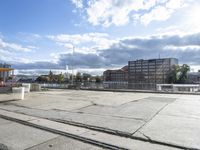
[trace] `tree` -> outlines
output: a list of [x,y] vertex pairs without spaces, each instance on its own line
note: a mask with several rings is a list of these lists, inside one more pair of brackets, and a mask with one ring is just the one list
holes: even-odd
[[185,83],[185,82],[187,79],[187,72],[190,71],[190,67],[186,64],[183,64],[180,68],[180,75],[179,76],[178,83]]
[[95,79],[96,79],[96,83],[100,83],[102,80],[100,76],[96,76]]
[[50,69],[49,73],[48,78],[49,76],[49,80],[51,83],[54,79],[54,76],[52,71]]
[[82,81],[82,77],[80,72],[77,72],[76,77],[76,81],[81,82]]
[[43,76],[39,76],[36,80],[37,82],[44,83],[49,82],[49,77]]
[[86,73],[83,73],[82,78],[83,81],[88,81],[91,77],[91,75]]
[[62,73],[58,75],[57,78],[58,83],[63,83],[64,81],[64,75]]
[[186,64],[181,65],[183,66],[176,65],[172,66],[171,72],[169,74],[168,79],[168,83],[173,84],[173,83],[177,83],[182,84],[180,83],[185,83],[187,79],[187,73],[190,69],[190,67]]
[[168,76],[168,83],[171,84],[179,82],[178,81],[178,74],[180,70],[180,69],[179,65],[173,65],[171,71]]

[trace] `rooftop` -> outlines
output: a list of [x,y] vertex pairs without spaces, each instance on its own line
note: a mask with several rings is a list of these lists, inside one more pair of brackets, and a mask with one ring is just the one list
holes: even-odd
[[[129,92],[108,92],[76,90],[50,90],[46,91],[27,93],[24,100],[16,101],[12,94],[1,94],[0,97],[0,127],[0,143],[10,148],[17,149],[28,149],[32,150],[39,149],[47,149],[50,147],[54,149],[95,149],[111,148],[120,149],[134,149],[151,150],[160,149],[164,150],[187,149],[200,149],[200,119],[200,115],[200,95],[145,93]],[[15,101],[2,102],[9,99]]]

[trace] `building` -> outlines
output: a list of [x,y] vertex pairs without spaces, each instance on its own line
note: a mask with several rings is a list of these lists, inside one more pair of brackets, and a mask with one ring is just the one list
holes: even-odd
[[200,84],[200,72],[190,72],[186,75],[188,76],[187,82],[193,84]]
[[103,76],[103,80],[104,88],[120,89],[128,88],[128,66],[125,66],[120,69],[114,70],[108,70],[104,71]]
[[138,89],[154,89],[156,88],[156,84],[162,84],[167,83],[167,79],[169,74],[171,70],[173,65],[178,65],[178,60],[175,58],[165,58],[161,59],[156,59],[142,60],[144,59],[133,61],[129,61],[128,64],[128,86],[129,88]]
[[108,70],[104,71],[103,76],[104,81],[107,81],[120,82],[128,81],[128,66],[124,66],[123,68],[115,70]]
[[4,81],[8,80],[9,77],[14,74],[14,69],[11,68],[11,65],[7,64],[3,63],[5,64],[1,63],[0,64],[0,80],[6,82]]

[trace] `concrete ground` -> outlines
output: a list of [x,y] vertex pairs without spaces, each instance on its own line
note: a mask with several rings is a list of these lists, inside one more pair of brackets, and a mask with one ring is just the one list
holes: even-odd
[[[117,92],[88,91],[76,90],[48,90],[50,91],[27,93],[24,100],[13,101],[0,103],[0,110],[9,111],[18,114],[23,114],[28,116],[40,118],[62,123],[62,128],[66,128],[64,125],[69,125],[80,128],[80,130],[87,130],[87,132],[83,134],[78,134],[83,138],[90,139],[127,149],[200,149],[200,95],[166,94],[151,93]],[[70,138],[66,136],[62,136],[58,133],[51,133],[47,130],[45,131],[36,129],[29,125],[24,125],[3,119],[0,119],[0,143],[12,148],[13,149],[46,149],[51,147],[51,143],[56,146],[57,149],[101,149],[93,145],[76,140]],[[1,93],[0,98],[3,101],[9,98],[9,94],[2,95]],[[48,127],[50,125],[35,122],[30,122],[38,125]],[[119,143],[115,141],[125,141],[130,144]],[[56,129],[59,125],[53,125],[51,129]],[[25,140],[34,139],[37,137],[35,141],[29,142]],[[66,148],[64,143],[70,143],[71,145]],[[23,133],[20,130],[25,129],[23,136],[19,135]],[[0,111],[0,115],[6,115],[7,113],[1,114],[1,111]],[[21,140],[18,136],[23,138]],[[125,137],[128,139],[121,139]],[[71,134],[77,134],[76,132]],[[9,123],[5,125],[8,121]],[[10,136],[14,134],[15,136]]]
[[0,118],[0,150],[24,150],[22,149],[31,150],[46,150],[50,149],[57,150],[64,150],[68,149],[73,150],[71,149],[86,150],[99,150],[103,149],[92,145],[81,142],[67,137],[62,136],[38,129],[31,127],[27,126]]

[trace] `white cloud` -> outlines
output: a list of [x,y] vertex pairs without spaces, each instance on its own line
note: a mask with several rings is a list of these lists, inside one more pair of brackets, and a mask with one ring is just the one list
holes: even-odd
[[143,0],[138,1],[122,0],[124,1],[118,0],[106,0],[96,1],[92,0],[94,1],[90,1],[89,6],[87,9],[88,20],[91,24],[96,25],[102,25],[105,27],[107,27],[111,25],[112,24],[119,26],[119,25],[123,25],[127,24],[130,20],[130,14],[134,11],[142,10],[146,10],[149,9],[155,5],[156,1],[157,0],[141,1]]
[[170,26],[159,28],[156,30],[158,34],[167,34],[171,35],[176,34],[183,35],[195,33],[199,32],[200,26],[199,13],[200,15],[200,1],[192,2],[194,1],[188,0],[188,1],[193,3],[188,3],[188,4],[186,7],[185,4],[180,5],[181,7],[185,7],[185,9],[183,9],[178,13],[176,18],[176,22],[175,22]]
[[108,34],[102,33],[87,33],[83,34],[71,34],[73,35],[66,34],[62,34],[54,36],[55,35],[46,36],[50,39],[57,42],[59,45],[63,46],[70,51],[72,51],[73,46],[77,47],[75,48],[76,52],[87,53],[93,53],[100,49],[105,49],[110,47],[115,41],[116,40],[111,39]]
[[200,3],[199,1],[195,3],[193,4],[195,5],[190,6],[183,15],[181,22],[182,26],[182,28],[186,29],[184,30],[189,30],[195,32],[199,32],[200,26],[200,21],[199,17],[200,11],[199,6],[200,8]]
[[83,8],[83,0],[71,0],[72,3],[78,8]]
[[162,5],[155,6],[150,12],[146,13],[140,17],[140,22],[146,26],[152,22],[153,21],[165,21],[169,19],[176,10],[184,7],[185,5],[186,7],[186,0],[168,0],[170,1],[165,1],[164,4],[165,4],[164,6],[162,2]]
[[186,0],[169,0],[166,4],[166,8],[171,9],[178,9],[186,5],[185,1],[186,3]]
[[30,63],[30,60],[25,58],[23,54],[27,52],[32,52],[34,51],[32,50],[37,48],[33,46],[27,46],[25,47],[21,45],[14,43],[7,42],[3,41],[0,37],[0,61],[7,62],[16,62],[21,63],[19,62],[26,63]]
[[5,47],[10,48],[17,51],[29,52],[32,50],[29,48],[27,48],[17,44],[13,43],[5,43]]
[[[65,43],[67,44],[64,44],[64,47],[67,49],[73,49],[74,45],[73,47],[73,44],[69,43]],[[63,45],[63,44],[62,43],[62,45]]]
[[10,52],[3,50],[0,48],[0,61],[4,61],[10,59],[8,57],[12,55]]
[[173,50],[186,51],[200,51],[200,46],[198,45],[193,45],[181,46],[177,46],[170,45],[166,46],[162,49],[167,50]]
[[164,21],[170,18],[171,15],[174,11],[171,9],[169,9],[165,7],[161,6],[157,6],[157,7],[153,9],[150,13],[147,13],[140,17],[140,19],[141,23],[145,25],[146,27],[150,22],[155,21]]
[[128,24],[130,22],[140,22],[145,25],[147,25],[152,21],[156,20],[159,21],[163,21],[169,19],[175,11],[185,6],[191,0],[122,0],[89,0],[88,5],[84,7],[82,2],[81,4],[81,8],[85,7],[83,8],[84,12],[86,12],[88,19],[87,17],[88,22],[95,26],[99,25],[104,27],[108,27],[112,25],[114,25],[119,26]]
[[32,51],[32,48],[34,48],[30,46],[28,47],[24,47],[21,45],[15,43],[11,43],[5,42],[1,39],[0,40],[0,48],[7,50],[7,49],[11,50],[24,52],[28,52]]
[[28,42],[26,43],[34,42],[42,38],[42,36],[38,34],[32,33],[20,32],[18,33],[17,34],[17,39],[23,42]]

